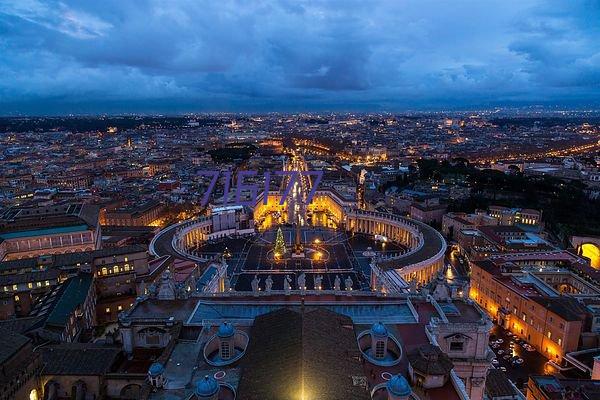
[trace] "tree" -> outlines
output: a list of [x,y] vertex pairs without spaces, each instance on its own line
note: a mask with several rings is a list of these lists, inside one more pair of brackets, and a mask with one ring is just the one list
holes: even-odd
[[274,250],[275,257],[280,257],[285,254],[286,250],[285,242],[281,228],[279,227],[277,231]]

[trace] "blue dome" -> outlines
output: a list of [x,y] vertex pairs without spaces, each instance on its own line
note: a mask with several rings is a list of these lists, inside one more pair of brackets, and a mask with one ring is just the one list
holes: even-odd
[[217,336],[221,338],[225,338],[230,337],[234,335],[234,327],[230,324],[226,322],[225,322],[220,325],[220,326],[217,332]]
[[148,372],[151,376],[156,376],[161,374],[164,372],[164,368],[161,363],[156,362],[152,364],[149,369]]
[[387,390],[391,393],[396,396],[405,397],[411,395],[412,391],[406,379],[401,375],[394,375],[387,383]]
[[219,385],[215,378],[207,375],[202,379],[201,379],[196,382],[195,395],[201,398],[207,398],[212,396],[216,394],[219,390]]
[[371,330],[372,334],[382,336],[387,336],[388,334],[387,328],[381,323],[379,322],[374,324],[373,323]]

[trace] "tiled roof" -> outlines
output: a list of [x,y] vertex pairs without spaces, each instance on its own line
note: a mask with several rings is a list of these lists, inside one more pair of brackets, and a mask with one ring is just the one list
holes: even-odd
[[120,348],[110,347],[102,347],[92,344],[82,344],[70,343],[61,345],[47,346],[39,349],[44,364],[43,375],[100,375],[108,372],[115,361],[120,352]]
[[366,400],[370,398],[369,393],[362,387],[353,386],[353,376],[365,376],[358,358],[358,349],[351,319],[325,309],[308,308],[306,309],[281,309],[256,318],[250,333],[250,341],[246,355],[241,361],[242,375],[238,390],[240,397],[249,400],[272,400],[298,398],[303,386],[307,397],[318,393],[320,397],[332,400]]
[[30,339],[20,334],[4,328],[0,328],[0,365],[6,361],[30,341]]
[[79,275],[71,278],[65,283],[66,287],[55,304],[46,321],[47,324],[57,326],[64,326],[66,323],[68,318],[79,305],[84,303],[90,290],[90,287],[93,283],[92,274],[79,274]]
[[516,394],[515,390],[509,381],[505,374],[498,369],[489,369],[485,384],[485,388],[486,392],[490,398],[502,397],[507,396],[512,396]]
[[562,318],[566,321],[577,321],[585,319],[584,315],[588,312],[585,306],[577,301],[576,299],[570,297],[562,296],[555,298],[536,296],[529,298]]
[[416,349],[415,349],[408,353],[407,357],[412,367],[421,373],[427,375],[448,375],[454,366],[452,362],[446,354],[442,352],[439,347],[429,344],[425,344]]

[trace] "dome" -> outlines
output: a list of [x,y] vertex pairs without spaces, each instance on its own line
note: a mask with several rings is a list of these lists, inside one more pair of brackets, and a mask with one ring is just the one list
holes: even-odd
[[389,392],[396,396],[403,397],[409,396],[412,392],[410,387],[406,379],[401,375],[395,375],[388,381],[386,386],[388,391]]
[[375,335],[382,336],[387,336],[388,334],[387,328],[380,322],[373,324],[371,329],[371,333]]
[[207,375],[202,379],[198,380],[195,385],[195,395],[201,398],[207,398],[212,396],[216,394],[219,390],[219,385],[215,378]]
[[218,329],[217,334],[217,336],[221,338],[225,338],[230,337],[234,335],[234,327],[230,324],[226,322],[223,322]]
[[164,368],[161,363],[156,362],[152,364],[149,369],[148,372],[151,376],[156,376],[161,374],[164,372]]

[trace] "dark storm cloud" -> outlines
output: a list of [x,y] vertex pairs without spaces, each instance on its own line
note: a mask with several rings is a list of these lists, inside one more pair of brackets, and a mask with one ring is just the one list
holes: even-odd
[[196,1],[192,0],[152,1],[75,1],[3,0],[0,4],[0,114],[23,113],[157,111],[169,112],[213,110],[237,111],[335,109],[389,110],[433,106],[467,107],[482,104],[546,103],[551,104],[592,104],[600,97],[600,2],[482,1],[441,2],[425,1]]

